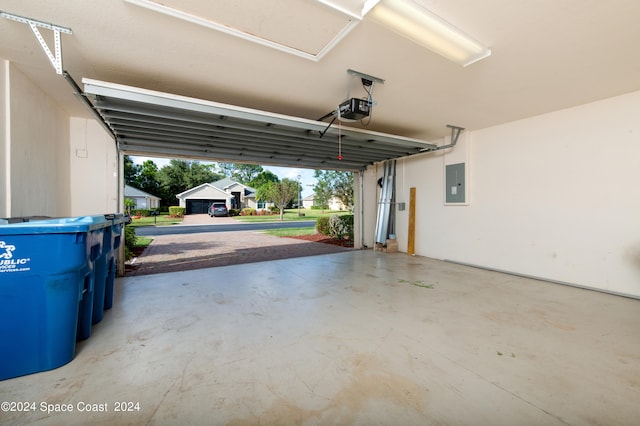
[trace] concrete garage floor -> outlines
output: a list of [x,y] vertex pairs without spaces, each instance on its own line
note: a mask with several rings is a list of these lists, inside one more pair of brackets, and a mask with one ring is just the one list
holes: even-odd
[[[92,337],[78,345],[76,358],[66,366],[50,371],[0,382],[0,401],[36,402],[35,413],[0,412],[1,424],[221,424],[238,425],[359,424],[418,425],[441,424],[500,425],[637,425],[640,418],[640,301],[417,257],[368,251],[349,251],[343,253],[118,279],[114,307],[94,329]],[[72,413],[40,411],[47,404],[71,404]],[[88,403],[109,412],[80,412]],[[131,412],[114,412],[130,401]]]

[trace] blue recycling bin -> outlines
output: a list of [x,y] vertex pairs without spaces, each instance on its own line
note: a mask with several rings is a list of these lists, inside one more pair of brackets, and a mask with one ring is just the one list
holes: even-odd
[[91,314],[93,303],[94,263],[102,253],[103,233],[108,223],[103,216],[86,216],[82,217],[32,221],[0,225],[0,380],[57,368],[71,361],[74,357],[76,339],[89,337],[91,330]]
[[116,272],[117,252],[120,245],[123,225],[125,220],[124,215],[120,214],[106,214],[104,216],[107,221],[103,234],[102,252],[94,264],[94,274],[95,280],[94,285],[93,300],[92,323],[97,325],[103,318],[104,310],[111,309],[113,302],[114,285]]
[[108,271],[105,289],[104,309],[107,310],[112,308],[113,304],[114,290],[114,286],[117,269],[117,263],[118,251],[122,243],[123,231],[125,224],[125,216],[122,214],[114,214],[112,221],[112,226],[105,231],[105,236],[109,236],[109,244],[105,250],[106,253],[108,248],[107,261]]
[[93,223],[90,230],[87,231],[86,251],[88,272],[88,277],[85,281],[82,300],[80,301],[79,310],[77,332],[76,340],[85,340],[91,336],[92,326],[95,323],[93,314],[94,310],[96,294],[100,295],[104,290],[103,278],[107,275],[100,260],[104,257],[104,232],[110,226],[110,222],[101,215],[88,217]]

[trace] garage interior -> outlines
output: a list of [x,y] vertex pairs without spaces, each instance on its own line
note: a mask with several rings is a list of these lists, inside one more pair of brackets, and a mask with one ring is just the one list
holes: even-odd
[[[114,305],[87,341],[78,342],[75,360],[56,370],[0,381],[0,400],[73,405],[74,412],[2,412],[9,424],[169,424],[635,424],[640,414],[640,303],[640,188],[640,120],[639,3],[625,0],[608,2],[558,1],[519,2],[419,1],[424,7],[487,46],[475,58],[459,63],[405,38],[372,15],[378,2],[361,0],[256,2],[123,0],[55,2],[0,0],[0,11],[38,21],[41,41],[30,26],[4,16],[0,20],[0,115],[2,163],[0,217],[89,215],[122,210],[122,155],[130,154],[348,170],[356,172],[356,218],[360,248],[375,246],[381,190],[378,181],[394,167],[394,224],[400,254],[388,254],[366,249],[330,255],[118,279]],[[367,99],[372,114],[363,120],[320,120],[349,98]],[[80,412],[79,403],[108,404],[109,411]],[[140,402],[132,412],[114,412],[116,402]]]

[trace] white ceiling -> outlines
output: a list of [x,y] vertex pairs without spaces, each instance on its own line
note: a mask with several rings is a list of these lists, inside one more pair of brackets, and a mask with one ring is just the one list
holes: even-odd
[[[365,95],[358,81],[345,72],[351,68],[386,80],[374,88],[375,105],[369,130],[429,140],[450,134],[447,123],[473,130],[557,110],[640,89],[640,2],[636,0],[419,0],[423,5],[491,48],[492,56],[464,68],[427,50],[366,19],[354,26],[334,47],[317,60],[306,59],[137,6],[123,0],[0,0],[0,10],[71,28],[74,34],[61,36],[64,67],[79,83],[84,77],[316,120],[335,108],[348,95],[360,97]],[[353,19],[309,0],[202,0],[168,1],[163,2],[209,20],[222,19],[248,32],[263,31],[258,35],[316,53]],[[31,79],[73,114],[87,114],[83,106],[72,94],[65,80],[56,74],[27,25],[0,18],[0,56],[14,62]],[[356,14],[365,0],[333,0]]]

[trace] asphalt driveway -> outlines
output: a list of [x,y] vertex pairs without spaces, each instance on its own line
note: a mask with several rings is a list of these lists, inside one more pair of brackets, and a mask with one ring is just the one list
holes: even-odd
[[[345,252],[353,249],[320,243],[272,236],[253,230],[244,231],[200,232],[184,234],[157,235],[141,255],[128,266],[124,276],[143,275],[180,271],[290,258]],[[238,223],[231,218],[210,218],[207,214],[187,216],[180,227],[216,224]],[[202,226],[203,231],[208,227]]]

